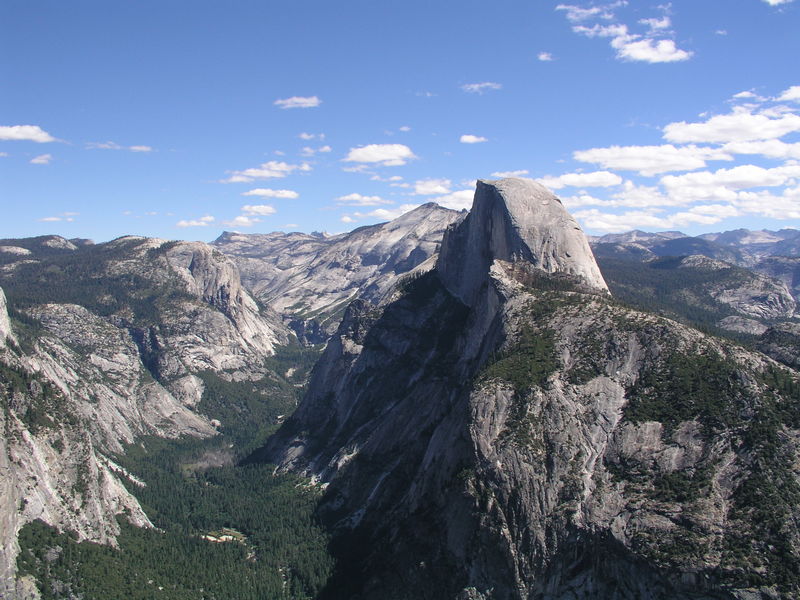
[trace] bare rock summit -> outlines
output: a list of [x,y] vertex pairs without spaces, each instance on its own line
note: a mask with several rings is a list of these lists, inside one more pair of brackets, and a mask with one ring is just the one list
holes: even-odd
[[585,236],[578,224],[555,195],[542,185],[528,179],[509,178],[493,181],[478,181],[471,211],[463,221],[452,226],[446,231],[437,265],[437,269],[448,290],[470,306],[494,261],[503,261],[552,275],[564,276],[585,287],[606,293],[608,289]]

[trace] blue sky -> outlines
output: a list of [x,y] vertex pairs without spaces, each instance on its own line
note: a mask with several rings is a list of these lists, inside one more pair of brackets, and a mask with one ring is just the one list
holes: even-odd
[[71,1],[6,0],[0,4],[2,91],[0,98],[0,238],[54,233],[103,241],[127,234],[211,241],[223,230],[254,232],[289,230],[337,232],[388,219],[423,202],[435,201],[452,208],[470,207],[474,180],[513,174],[540,179],[560,196],[588,233],[678,229],[690,234],[743,227],[776,229],[800,226],[800,0],[676,0],[672,2],[430,1],[150,1]]

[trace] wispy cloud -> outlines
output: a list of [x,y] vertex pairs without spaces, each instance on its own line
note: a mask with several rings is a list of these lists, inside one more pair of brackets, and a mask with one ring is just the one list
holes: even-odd
[[341,196],[336,199],[336,204],[343,206],[373,206],[391,204],[394,202],[384,199],[379,196],[368,196],[357,193],[352,193],[347,195]]
[[185,220],[181,220],[176,223],[176,226],[180,228],[197,227],[204,227],[208,226],[215,221],[215,217],[210,215],[206,215],[196,219]]
[[252,216],[244,215],[240,215],[230,220],[224,221],[223,220],[222,224],[227,227],[238,228],[248,228],[253,226],[256,224],[261,222],[261,219]]
[[87,149],[123,150],[143,153],[152,152],[153,150],[152,146],[142,145],[123,146],[112,141],[108,141],[104,142],[90,142],[85,145]]
[[249,216],[266,216],[271,215],[276,213],[277,211],[273,206],[269,205],[245,205],[241,207],[242,214]]
[[537,54],[537,60],[544,62],[549,62],[554,60],[554,58],[552,54],[551,53],[542,51]]
[[30,160],[30,164],[42,165],[46,165],[50,163],[53,158],[51,154],[43,154],[37,156]]
[[286,189],[280,189],[256,188],[242,193],[243,196],[251,196],[275,198],[286,199],[295,199],[299,197],[298,192]]
[[32,141],[38,143],[50,143],[58,140],[40,127],[33,125],[16,125],[14,126],[0,126],[0,140],[7,141]]
[[284,99],[277,99],[274,103],[274,105],[282,109],[303,108],[310,108],[317,107],[323,102],[316,96],[304,97],[296,96]]
[[77,212],[63,212],[56,216],[52,216],[44,217],[37,220],[40,222],[75,222],[75,217],[80,214]]
[[359,219],[376,218],[382,220],[392,220],[418,207],[420,204],[404,204],[399,207],[390,209],[380,208],[367,213],[356,212],[352,215]]
[[504,171],[500,171],[491,173],[491,177],[502,178],[525,177],[530,171],[522,169],[524,170]]
[[449,194],[452,183],[449,179],[425,179],[416,181],[414,185],[414,195],[434,195]]
[[459,141],[464,144],[473,144],[487,142],[488,138],[480,136],[469,134],[465,134],[460,136]]
[[482,82],[480,83],[474,83],[462,85],[461,88],[464,91],[468,93],[482,94],[488,91],[495,90],[499,90],[503,87],[500,83],[492,82]]
[[[671,20],[668,16],[641,19],[637,22],[647,30],[643,33],[632,33],[627,25],[618,21],[614,10],[626,6],[627,2],[622,1],[603,6],[583,7],[576,5],[557,5],[556,10],[565,11],[567,18],[572,24],[572,32],[591,38],[610,38],[610,46],[616,51],[616,55],[620,60],[653,63],[665,63],[685,61],[692,57],[692,52],[678,48],[673,38],[675,34],[670,30]],[[659,7],[666,12],[670,5],[663,5]]]
[[295,171],[307,172],[312,170],[311,166],[307,163],[297,164],[291,164],[280,161],[268,161],[256,167],[247,169],[240,171],[228,171],[231,175],[226,179],[219,181],[222,183],[244,183],[251,182],[258,179],[279,178],[283,178]]
[[546,176],[536,180],[550,189],[560,189],[566,187],[609,187],[619,185],[623,182],[622,178],[617,174],[606,171],[597,171],[588,173],[569,173],[554,177],[552,176]]

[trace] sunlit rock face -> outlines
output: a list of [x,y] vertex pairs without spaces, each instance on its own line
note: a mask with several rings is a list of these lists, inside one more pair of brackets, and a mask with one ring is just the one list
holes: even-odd
[[[397,299],[377,307],[367,302],[352,302],[314,372],[306,398],[267,445],[252,457],[304,475],[327,486],[318,514],[332,530],[340,569],[323,598],[373,599],[697,599],[794,597],[800,588],[785,566],[800,572],[796,463],[800,434],[789,384],[797,375],[765,357],[653,314],[631,310],[612,301],[582,235],[558,202],[541,187],[526,181],[479,182],[472,213],[446,233],[436,269],[407,284]],[[766,509],[757,489],[771,497]]]
[[564,207],[559,199],[543,186],[531,180],[510,178],[497,181],[478,181],[472,208],[464,223],[447,231],[437,267],[443,282],[452,293],[468,304],[485,280],[487,271],[494,260],[523,264],[548,274],[561,274],[574,277],[589,288],[608,291],[585,236],[577,223]]

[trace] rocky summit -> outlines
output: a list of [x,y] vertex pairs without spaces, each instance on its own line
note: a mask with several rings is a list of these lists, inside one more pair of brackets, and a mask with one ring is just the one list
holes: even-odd
[[504,179],[497,181],[478,181],[472,209],[461,226],[451,226],[445,236],[437,268],[441,280],[453,294],[468,304],[485,281],[486,273],[494,260],[533,268],[544,273],[576,278],[582,284],[597,290],[606,291],[607,287],[579,225],[566,210],[559,199],[543,186],[531,180],[521,179]]
[[479,182],[471,215],[446,231],[436,269],[406,282],[394,300],[378,306],[361,301],[351,304],[313,373],[308,393],[296,412],[251,460],[275,462],[280,470],[305,474],[326,488],[317,514],[333,533],[338,569],[321,597],[357,599],[543,599],[780,598],[800,595],[800,487],[797,470],[800,433],[800,385],[796,373],[760,354],[651,313],[639,312],[612,300],[583,235],[557,200],[538,185],[518,180]]

